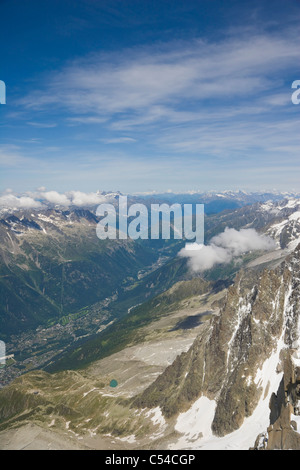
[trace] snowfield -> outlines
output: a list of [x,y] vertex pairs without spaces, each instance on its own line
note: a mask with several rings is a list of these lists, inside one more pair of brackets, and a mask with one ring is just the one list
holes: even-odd
[[[281,341],[280,344],[274,353],[264,364],[261,370],[259,370],[255,380],[262,389],[261,398],[253,414],[249,417],[245,419],[243,425],[236,431],[220,438],[212,434],[211,427],[215,412],[216,402],[203,396],[195,402],[187,412],[179,415],[175,427],[176,431],[183,433],[177,442],[168,447],[173,450],[185,449],[202,450],[249,450],[249,448],[254,446],[255,440],[260,433],[265,433],[269,425],[269,404],[272,393],[277,392],[284,373],[277,374],[276,370],[279,360],[279,355],[283,344]],[[268,390],[267,394],[264,393]]]

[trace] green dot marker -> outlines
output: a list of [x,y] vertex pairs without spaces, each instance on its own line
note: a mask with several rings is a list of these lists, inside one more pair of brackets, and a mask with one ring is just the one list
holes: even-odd
[[118,386],[118,382],[114,379],[112,381],[111,379],[110,386],[110,387],[114,388]]

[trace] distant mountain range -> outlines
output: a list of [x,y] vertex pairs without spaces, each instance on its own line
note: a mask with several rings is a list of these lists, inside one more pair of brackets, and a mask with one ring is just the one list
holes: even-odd
[[151,200],[152,198],[170,203],[201,203],[205,204],[205,210],[206,214],[218,213],[224,210],[238,208],[247,205],[253,204],[257,202],[278,201],[288,198],[298,198],[300,195],[296,193],[278,192],[279,191],[269,192],[248,192],[238,190],[240,191],[225,191],[221,192],[213,191],[201,193],[200,192],[180,193],[168,193],[145,195],[141,195],[142,198],[146,200]]
[[[160,193],[153,192],[149,193],[127,194],[129,204],[138,203],[140,202],[149,205],[152,203],[166,203],[170,204],[177,203],[185,204],[200,203],[205,204],[205,210],[206,214],[211,214],[220,212],[224,210],[237,208],[258,202],[277,201],[290,198],[299,198],[300,194],[292,192],[267,191],[257,192],[248,192],[239,190],[237,191],[227,191],[219,192],[215,191],[205,192],[200,192],[194,191],[183,193],[174,193],[172,192]],[[109,192],[99,191],[89,194],[73,192],[64,194],[60,194],[53,191],[43,193],[29,193],[15,195],[7,194],[0,196],[0,215],[17,211],[21,209],[44,210],[48,208],[62,210],[84,208],[94,211],[98,204],[108,202],[116,205],[121,192]]]

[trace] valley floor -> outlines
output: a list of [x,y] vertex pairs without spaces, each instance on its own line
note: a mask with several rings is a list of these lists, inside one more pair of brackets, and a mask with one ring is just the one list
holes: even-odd
[[[222,291],[216,294],[195,296],[183,301],[177,309],[153,323],[143,328],[140,334],[143,339],[141,343],[131,345],[123,350],[108,357],[94,363],[84,370],[83,377],[79,377],[80,372],[76,372],[79,383],[81,378],[85,388],[80,399],[80,406],[84,406],[84,400],[91,400],[96,396],[103,400],[129,399],[140,393],[145,389],[171,364],[180,353],[188,350],[208,319],[219,312],[217,305],[226,292]],[[65,420],[64,424],[54,415],[39,415],[33,419],[13,423],[6,429],[0,432],[0,450],[19,449],[42,450],[51,449],[55,450],[80,449],[126,449],[149,448],[149,436],[143,436],[140,440],[132,435],[118,437],[110,433],[104,434],[95,432],[95,428],[89,428],[90,415],[86,416],[84,430],[74,431],[74,426],[70,425],[71,421]],[[155,410],[140,410],[145,422],[149,421],[152,431],[150,448],[166,448],[176,441],[174,427],[176,420],[172,420],[167,423],[161,413],[159,407]],[[116,379],[119,385],[115,388],[108,386],[112,379]],[[41,383],[41,390],[33,391],[44,397],[46,393]],[[111,403],[105,413],[110,420]]]

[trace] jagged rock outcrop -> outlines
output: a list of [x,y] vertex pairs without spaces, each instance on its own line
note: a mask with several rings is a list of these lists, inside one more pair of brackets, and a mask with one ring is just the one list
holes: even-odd
[[[215,400],[216,406],[211,428],[215,436],[224,436],[240,428],[246,418],[251,416],[258,407],[264,405],[264,416],[270,426],[263,439],[263,448],[300,448],[300,435],[296,432],[292,417],[298,410],[298,396],[300,385],[297,360],[300,366],[299,318],[300,314],[300,245],[279,267],[269,270],[240,272],[234,283],[228,290],[226,303],[218,316],[213,317],[209,325],[204,325],[202,332],[188,352],[179,356],[173,364],[140,396],[135,400],[134,405],[153,407],[160,406],[165,416],[170,417],[189,409],[194,401],[201,396],[205,396],[211,400]],[[261,435],[257,441],[256,448],[261,440]]]
[[300,369],[300,368],[295,366],[292,355],[296,352],[292,349],[288,349],[284,351],[282,360],[283,366],[283,377],[277,392],[272,394],[270,402],[270,424],[265,433],[260,434],[257,438],[254,447],[255,450],[300,450]]

